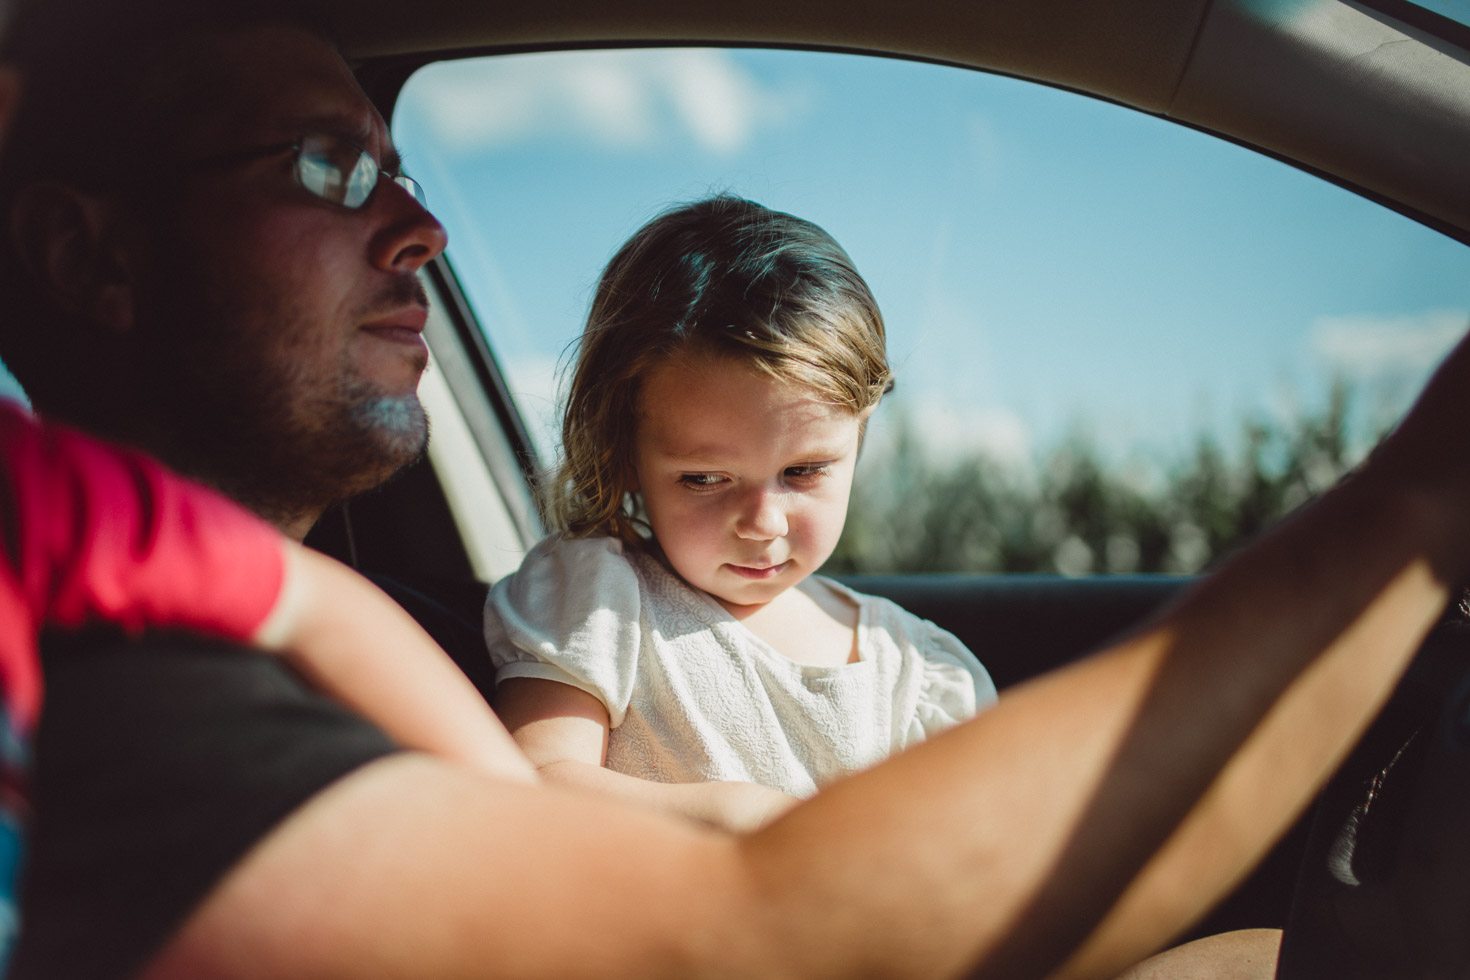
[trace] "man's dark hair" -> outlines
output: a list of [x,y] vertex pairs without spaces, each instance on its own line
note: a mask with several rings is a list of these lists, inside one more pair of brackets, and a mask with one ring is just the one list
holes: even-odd
[[38,181],[53,180],[86,191],[123,199],[152,193],[166,199],[167,169],[179,121],[207,111],[213,92],[192,84],[180,84],[180,73],[189,71],[188,45],[208,36],[261,27],[285,25],[302,28],[330,40],[323,24],[304,15],[299,4],[262,0],[26,0],[17,6],[0,58],[22,70],[23,94],[0,157],[0,292],[6,311],[0,322],[0,359],[16,376],[37,408],[79,422],[93,421],[105,407],[86,402],[105,397],[80,365],[107,362],[106,340],[56,309],[21,261],[11,233],[11,216],[17,193]]

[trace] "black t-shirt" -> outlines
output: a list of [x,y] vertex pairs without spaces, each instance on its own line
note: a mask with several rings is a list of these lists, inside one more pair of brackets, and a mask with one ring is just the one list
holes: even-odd
[[46,705],[35,746],[35,813],[22,882],[22,931],[11,974],[12,978],[111,978],[129,975],[145,964],[228,869],[285,817],[334,780],[398,748],[383,732],[307,688],[290,669],[271,656],[189,636],[157,635],[132,643],[107,633],[44,639]]

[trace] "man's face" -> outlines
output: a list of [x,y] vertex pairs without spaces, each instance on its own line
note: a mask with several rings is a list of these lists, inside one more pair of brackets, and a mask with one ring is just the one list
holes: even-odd
[[384,178],[363,207],[351,209],[322,200],[296,182],[292,150],[260,153],[316,133],[345,139],[368,150],[389,171],[398,165],[385,126],[335,51],[308,34],[280,28],[209,40],[187,57],[174,81],[208,93],[208,111],[180,119],[176,143],[155,149],[167,174],[167,195],[139,210],[134,329],[147,354],[143,380],[157,387],[152,424],[163,430],[146,440],[172,464],[217,485],[289,530],[303,531],[325,505],[376,485],[423,452],[428,428],[415,391],[428,355],[421,336],[427,304],[415,274],[446,245],[442,227],[401,187]]

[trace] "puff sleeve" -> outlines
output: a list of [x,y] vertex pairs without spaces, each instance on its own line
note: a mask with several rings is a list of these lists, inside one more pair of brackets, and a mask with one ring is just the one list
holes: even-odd
[[606,707],[612,728],[622,725],[633,691],[642,640],[640,588],[636,571],[623,553],[623,543],[608,537],[572,538],[558,535],[545,539],[529,552],[518,571],[494,584],[487,599],[484,626],[487,648],[497,670],[496,684],[510,678],[545,679],[574,686],[598,698]]
[[969,718],[992,705],[997,699],[997,692],[991,677],[972,652],[954,635],[924,619],[916,637],[924,662],[921,673],[914,723],[918,731],[912,733],[922,740]]

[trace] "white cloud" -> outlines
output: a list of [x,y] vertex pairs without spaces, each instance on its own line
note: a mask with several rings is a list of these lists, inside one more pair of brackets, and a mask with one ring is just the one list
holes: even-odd
[[727,153],[736,150],[748,141],[765,109],[778,109],[780,100],[766,98],[756,82],[721,52],[689,50],[669,52],[658,66],[665,88],[680,118],[705,148]]
[[560,444],[561,415],[559,363],[554,358],[539,356],[524,356],[504,362],[503,366],[508,386],[530,436],[541,455],[543,463],[550,463],[558,457]]
[[761,127],[781,124],[797,116],[809,101],[804,91],[765,87],[726,52],[709,49],[662,49],[641,51],[589,51],[472,59],[433,66],[412,81],[404,95],[409,105],[429,123],[437,139],[462,151],[476,151],[548,137],[570,137],[615,150],[656,146],[676,137],[691,139],[706,152],[726,154],[742,149]]
[[[957,459],[979,452],[998,462],[1018,467],[1028,467],[1032,462],[1034,436],[1031,426],[1018,414],[1005,408],[949,404],[940,399],[931,398],[905,407],[906,423],[917,433],[925,452],[934,460]],[[898,406],[881,406],[870,424],[868,438],[876,456],[886,448],[885,443],[896,435],[896,429],[889,426],[887,413]]]
[[1332,368],[1356,379],[1405,372],[1427,372],[1444,356],[1470,325],[1470,311],[1441,309],[1396,316],[1355,315],[1320,317],[1313,324],[1311,342],[1314,353]]

